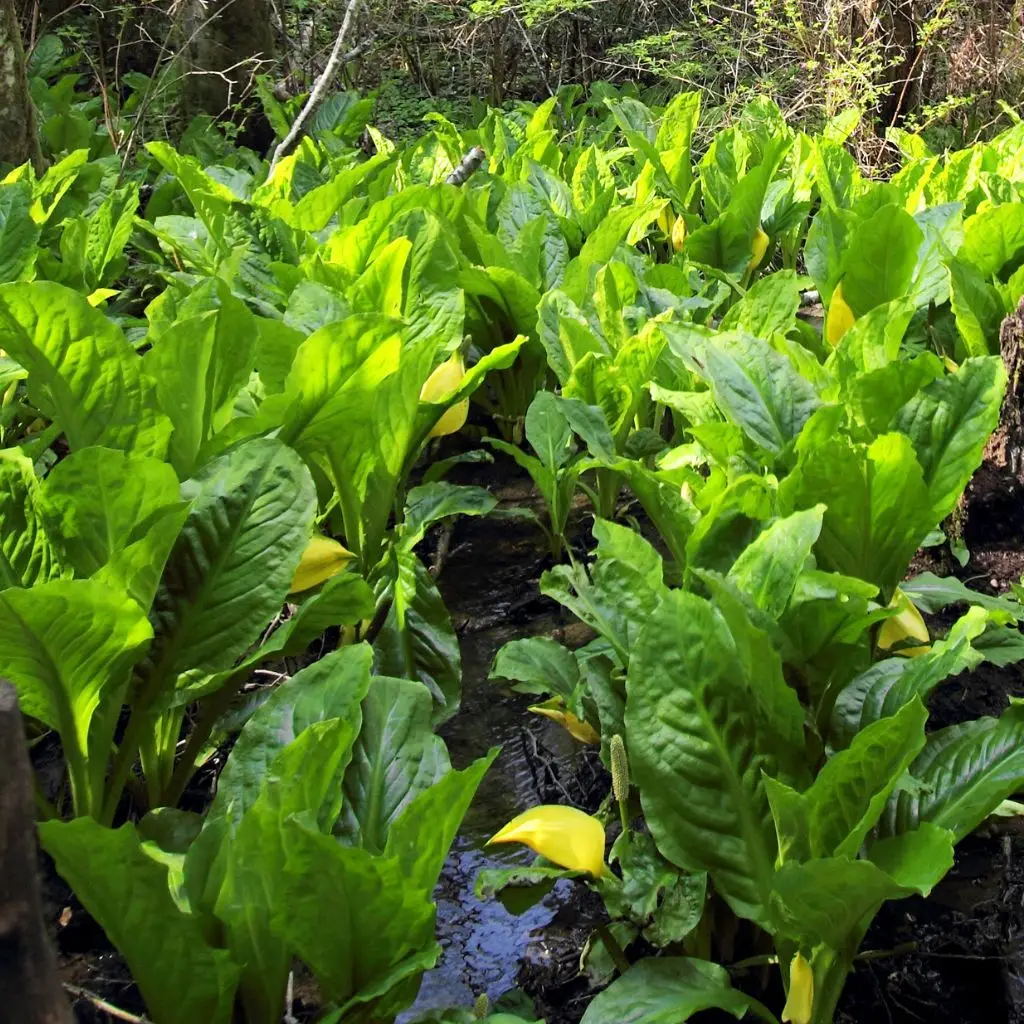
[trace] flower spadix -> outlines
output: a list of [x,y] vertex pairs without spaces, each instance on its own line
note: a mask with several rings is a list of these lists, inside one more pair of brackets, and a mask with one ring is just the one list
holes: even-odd
[[[465,367],[461,352],[457,352],[433,371],[421,389],[420,400],[426,402],[437,402],[442,400],[458,387],[465,375]],[[468,417],[469,403],[468,397],[456,403],[446,410],[432,428],[428,436],[432,438],[445,436],[457,432],[465,423]]]
[[298,593],[315,587],[341,572],[353,558],[353,554],[337,541],[320,534],[314,534],[307,545],[297,568],[288,593]]
[[[927,653],[931,649],[928,629],[918,609],[904,592],[897,588],[889,607],[897,610],[897,614],[883,621],[879,632],[878,647],[885,650],[901,645],[895,653],[912,657]],[[920,641],[920,645],[910,646],[905,642],[914,640]]]
[[521,843],[552,862],[564,868],[588,873],[599,878],[605,869],[604,857],[605,839],[604,827],[597,819],[575,808],[556,805],[540,805],[525,812],[512,820],[491,839],[489,843]]
[[812,966],[799,951],[793,958],[790,968],[790,981],[788,995],[781,1019],[789,1024],[810,1024],[813,1015],[814,979]]

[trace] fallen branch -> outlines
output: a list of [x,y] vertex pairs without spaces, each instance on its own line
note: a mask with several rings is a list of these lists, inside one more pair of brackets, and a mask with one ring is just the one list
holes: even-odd
[[485,151],[480,147],[474,147],[464,156],[457,167],[447,176],[445,183],[458,186],[464,184],[481,165],[486,156]]
[[317,81],[306,102],[285,138],[276,148],[269,169],[268,178],[272,175],[278,164],[299,137],[305,124],[322,99],[338,69],[347,60],[342,47],[358,5],[358,0],[349,0],[335,43],[323,73]]
[[131,1024],[149,1024],[148,1019],[130,1013],[112,1004],[86,989],[76,985],[65,983],[64,987],[66,991],[77,998],[85,999],[94,1006],[115,1019],[125,1021]]

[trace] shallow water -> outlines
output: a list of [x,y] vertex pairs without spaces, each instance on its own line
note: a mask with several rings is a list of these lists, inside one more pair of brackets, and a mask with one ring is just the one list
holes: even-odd
[[461,768],[497,745],[502,752],[483,781],[447,861],[437,889],[437,933],[444,952],[436,968],[425,974],[416,1003],[398,1022],[409,1021],[426,1010],[455,1006],[469,1006],[483,992],[493,1001],[515,986],[520,962],[543,960],[546,952],[542,932],[562,907],[573,900],[574,883],[561,880],[540,902],[521,915],[513,915],[496,899],[480,901],[472,894],[476,877],[483,868],[504,868],[531,863],[534,854],[520,846],[485,847],[487,839],[512,817],[544,800],[538,765],[539,759],[569,770],[579,753],[566,731],[545,719],[525,713],[527,700],[486,679],[494,655],[503,643],[526,635],[551,632],[559,622],[557,615],[538,617],[525,628],[506,625],[462,633],[463,693],[461,712],[442,729],[454,767]]

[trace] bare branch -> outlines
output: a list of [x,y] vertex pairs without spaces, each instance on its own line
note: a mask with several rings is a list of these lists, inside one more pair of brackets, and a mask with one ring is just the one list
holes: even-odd
[[336,72],[345,59],[342,48],[358,4],[358,0],[349,0],[334,46],[323,73],[317,81],[309,97],[284,140],[276,148],[270,166],[268,176],[272,175],[279,162],[297,140],[306,122],[321,101]]

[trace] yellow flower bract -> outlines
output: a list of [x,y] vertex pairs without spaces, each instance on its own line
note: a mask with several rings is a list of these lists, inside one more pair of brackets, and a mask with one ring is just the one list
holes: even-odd
[[562,725],[574,739],[588,745],[596,745],[600,743],[600,736],[590,724],[560,706],[549,703],[530,706],[529,711],[546,717]]
[[489,843],[521,843],[552,862],[564,868],[588,873],[599,878],[605,870],[604,856],[605,838],[604,827],[597,819],[575,808],[553,805],[540,805],[525,812],[511,821],[491,839]]
[[898,614],[885,620],[881,626],[878,638],[878,647],[884,650],[888,650],[909,640],[921,641],[921,646],[904,646],[895,653],[910,657],[926,654],[930,651],[930,636],[926,625],[919,611],[907,595],[902,590],[897,589],[890,604],[890,608],[898,609]]
[[[423,386],[420,396],[422,402],[438,402],[443,400],[458,387],[465,375],[465,367],[461,354],[456,353],[434,370]],[[428,436],[432,438],[445,436],[456,432],[462,428],[468,418],[469,400],[464,398],[446,410],[432,428]]]
[[835,290],[827,313],[825,327],[825,337],[830,346],[835,347],[846,333],[853,327],[856,319],[852,310],[843,297],[842,286],[840,283]]
[[299,593],[319,585],[342,571],[355,556],[337,541],[316,533],[310,540],[303,554],[292,581],[289,593]]
[[791,963],[790,972],[790,981],[788,995],[781,1019],[789,1024],[811,1024],[813,1013],[814,983],[813,969],[802,953],[798,952]]

